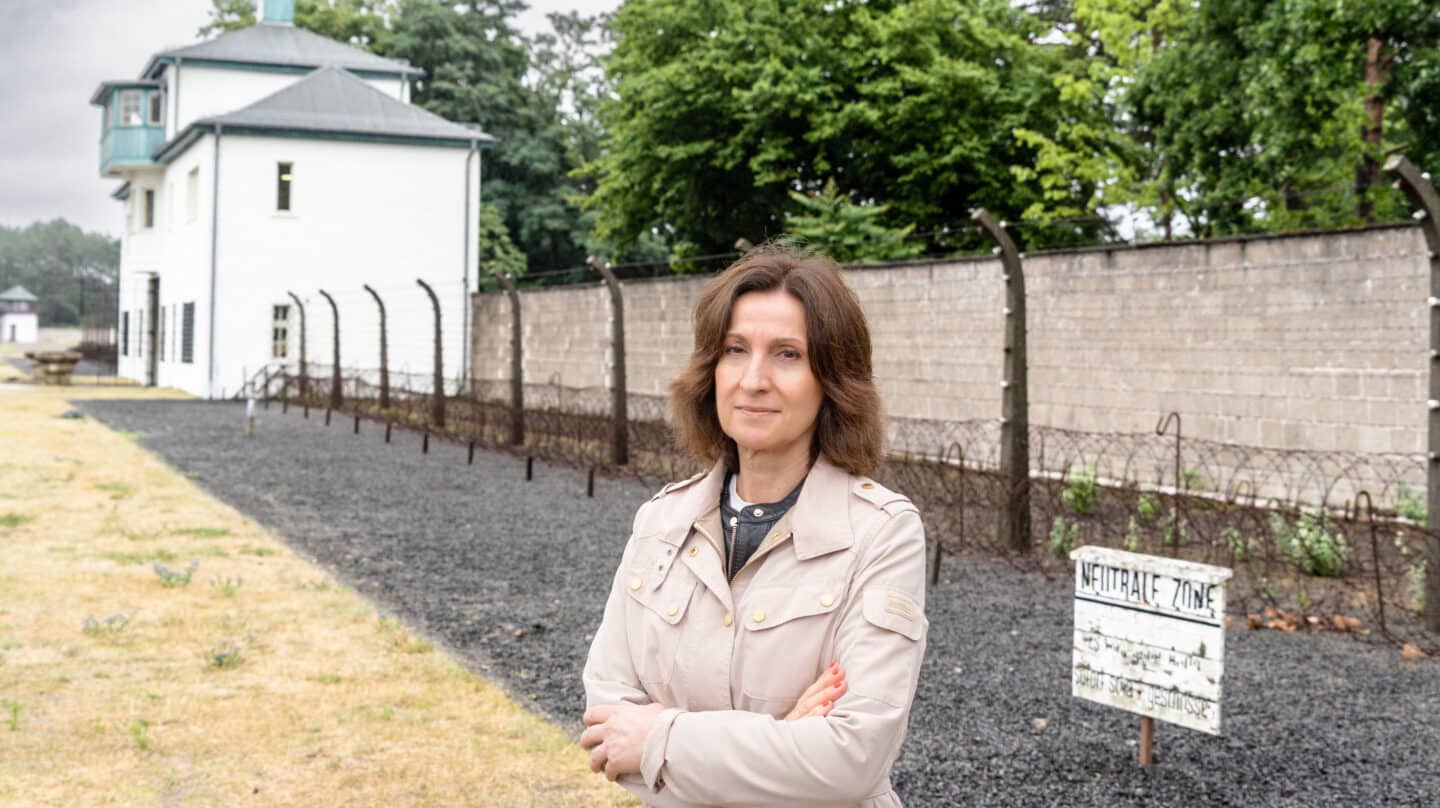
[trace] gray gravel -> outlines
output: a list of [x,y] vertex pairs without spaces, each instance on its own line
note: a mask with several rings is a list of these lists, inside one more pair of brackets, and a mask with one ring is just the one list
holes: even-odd
[[[906,805],[1440,805],[1440,662],[1402,662],[1394,649],[1338,636],[1232,630],[1227,638],[1225,736],[1217,738],[1157,722],[1156,766],[1141,771],[1134,763],[1138,718],[1069,696],[1071,618],[1069,581],[1050,582],[987,558],[946,558],[945,582],[929,595],[930,642],[908,741],[894,775]],[[433,440],[429,455],[421,455],[419,436],[397,430],[392,445],[383,443],[383,429],[367,422],[354,437],[351,420],[338,416],[328,429],[321,413],[262,411],[255,439],[242,437],[240,404],[108,400],[80,405],[112,428],[140,432],[140,442],[222,499],[281,534],[295,549],[457,654],[532,708],[574,734],[583,700],[579,671],[634,511],[653,491],[631,480],[597,478],[595,499],[586,499],[584,473],[536,463],[534,481],[524,482],[524,460],[480,450],[468,467],[465,447]]]

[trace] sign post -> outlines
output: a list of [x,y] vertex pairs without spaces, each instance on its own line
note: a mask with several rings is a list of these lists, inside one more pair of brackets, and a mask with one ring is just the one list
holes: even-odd
[[1169,558],[1143,555],[1088,545],[1072,552],[1069,557],[1076,563],[1074,605],[1074,646],[1071,695],[1141,714],[1140,765],[1150,765],[1155,718],[1211,734],[1220,735],[1226,584],[1232,574],[1230,569]]

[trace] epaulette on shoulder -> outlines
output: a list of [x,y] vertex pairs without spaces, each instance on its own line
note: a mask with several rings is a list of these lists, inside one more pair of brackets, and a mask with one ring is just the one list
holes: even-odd
[[702,471],[686,479],[673,482],[666,485],[656,494],[652,497],[651,501],[656,500],[670,493],[686,488],[704,478],[707,473]]
[[852,486],[852,493],[868,503],[892,516],[907,511],[914,511],[918,512],[918,508],[904,495],[889,489],[870,478],[861,476],[853,479]]

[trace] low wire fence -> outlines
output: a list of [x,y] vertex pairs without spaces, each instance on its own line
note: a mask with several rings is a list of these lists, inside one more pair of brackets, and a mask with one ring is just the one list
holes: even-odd
[[[889,421],[889,456],[876,477],[918,503],[932,544],[930,570],[932,583],[970,554],[994,555],[1051,577],[1070,575],[1069,551],[1081,545],[1098,545],[1231,567],[1230,613],[1255,628],[1331,630],[1416,646],[1429,653],[1440,653],[1440,640],[1423,629],[1425,565],[1424,460],[1422,456],[1277,450],[1184,438],[1180,416],[1170,413],[1149,434],[1095,433],[1030,426],[1029,508],[1032,550],[1015,552],[1000,524],[1023,499],[999,469],[1000,423],[994,420],[952,421],[893,418]],[[429,379],[391,375],[383,395],[375,373],[313,365],[305,377],[280,367],[258,375],[256,391],[266,402],[341,413],[425,433],[471,446],[502,450],[554,463],[659,482],[682,478],[702,469],[675,450],[662,396],[628,395],[628,462],[621,467],[611,463],[612,397],[609,389],[523,384],[523,407],[512,407],[515,392],[509,382],[479,382],[471,392],[434,396]]]

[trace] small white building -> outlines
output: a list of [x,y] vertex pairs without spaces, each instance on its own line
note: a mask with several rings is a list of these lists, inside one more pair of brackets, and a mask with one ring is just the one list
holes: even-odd
[[425,386],[433,369],[433,306],[415,279],[425,279],[440,298],[445,377],[450,388],[466,382],[469,295],[476,283],[481,154],[495,139],[477,129],[450,122],[409,103],[410,85],[423,71],[292,26],[294,0],[262,0],[261,23],[198,44],[153,54],[137,79],[104,82],[90,100],[102,108],[101,173],[124,181],[113,195],[127,206],[120,265],[118,374],[146,384],[172,386],[206,398],[231,397],[262,370],[299,363],[302,303],[306,354],[312,374],[333,363],[331,307],[321,290],[335,300],[341,324],[340,364],[346,369],[378,369],[380,313],[367,285],[385,302],[392,383],[408,370]]
[[31,293],[22,287],[17,285],[0,294],[0,342],[28,344],[38,342],[38,299]]

